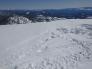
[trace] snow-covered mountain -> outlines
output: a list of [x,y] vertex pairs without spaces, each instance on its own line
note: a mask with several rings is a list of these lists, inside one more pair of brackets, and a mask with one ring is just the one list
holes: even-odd
[[34,19],[35,22],[48,22],[57,20],[66,19],[64,18],[53,17],[41,15],[37,15]]
[[0,26],[0,69],[91,69],[92,67],[92,19],[69,19],[71,20],[67,19],[65,20],[61,20],[49,22],[34,23],[26,24],[10,25]]
[[11,16],[12,18],[14,14],[15,15],[20,16],[16,19],[19,19],[19,17],[23,17],[29,19],[27,20],[31,20],[32,23],[37,22],[46,22],[53,21],[61,19],[92,19],[92,7],[82,7],[80,8],[72,8],[58,9],[49,9],[35,10],[0,10],[0,25],[4,25],[8,24],[8,20]]

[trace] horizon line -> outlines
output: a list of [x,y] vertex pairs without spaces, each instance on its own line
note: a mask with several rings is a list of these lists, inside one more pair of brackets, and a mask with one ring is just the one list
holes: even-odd
[[19,9],[15,8],[11,8],[3,9],[4,8],[0,9],[1,10],[46,10],[53,9],[51,10],[58,9],[56,10],[61,9],[66,9],[79,8],[92,8],[92,7],[69,7],[65,8],[45,8],[39,9],[41,8],[35,9],[31,9],[19,8],[21,9],[17,8]]

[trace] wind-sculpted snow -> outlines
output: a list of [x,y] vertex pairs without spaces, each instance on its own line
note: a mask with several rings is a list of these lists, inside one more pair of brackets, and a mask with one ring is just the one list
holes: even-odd
[[[81,19],[78,24],[79,25],[75,24],[76,25],[72,27],[73,26],[67,26],[71,24],[72,21],[68,21],[70,22],[70,24],[64,23],[57,24],[57,22],[49,25],[48,23],[46,24],[44,23],[45,26],[43,27],[47,26],[47,30],[40,29],[44,31],[40,33],[40,34],[32,36],[20,42],[15,46],[9,48],[7,49],[6,47],[5,51],[1,51],[0,56],[0,65],[1,69],[78,69],[78,67],[81,63],[92,62],[92,28],[92,24],[85,24],[85,20],[83,21],[84,23],[80,23]],[[36,25],[28,24],[34,26]],[[34,31],[30,31],[31,33]],[[21,26],[20,29],[22,28]],[[60,22],[62,22],[61,20]],[[39,24],[38,25],[39,27]],[[66,26],[63,26],[64,25]]]

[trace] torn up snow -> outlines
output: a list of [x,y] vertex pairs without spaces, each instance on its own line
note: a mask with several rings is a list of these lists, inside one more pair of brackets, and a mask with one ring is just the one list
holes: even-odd
[[38,23],[18,25],[12,25],[0,26],[0,69],[90,69],[92,68],[91,64],[92,66],[92,20],[90,19],[72,19],[68,20],[68,19],[66,20],[59,20],[54,22],[50,22],[46,23],[47,22]]

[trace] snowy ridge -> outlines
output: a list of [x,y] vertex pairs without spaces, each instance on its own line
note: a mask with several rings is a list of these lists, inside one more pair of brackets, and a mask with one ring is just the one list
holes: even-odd
[[[15,26],[11,27],[11,29],[6,30],[11,32],[11,34],[14,30],[21,32],[22,34],[23,35],[16,33],[16,35],[21,35],[22,38],[24,38],[26,39],[18,42],[17,41],[17,39],[15,40],[14,36],[12,40],[16,41],[17,43],[15,46],[9,46],[5,45],[6,49],[4,49],[1,47],[0,48],[4,50],[1,50],[0,55],[0,65],[1,69],[78,69],[78,67],[81,63],[92,62],[92,23],[91,25],[92,20],[87,20],[87,19],[85,20],[61,20],[53,22],[47,23],[29,24],[25,25]],[[29,33],[27,36],[23,36],[24,33]],[[33,32],[38,32],[40,34],[35,35],[36,33]],[[22,29],[20,31],[16,28]],[[0,32],[2,34],[6,33],[4,32]],[[6,26],[6,28],[9,28],[9,26]],[[32,36],[30,33],[34,33]],[[0,28],[3,29],[3,26]],[[24,32],[23,34],[22,32],[23,30]],[[28,37],[28,38],[25,37],[29,36]],[[5,29],[4,31],[6,31]],[[6,39],[5,37],[4,39]],[[10,39],[9,41],[11,41]],[[42,26],[44,27],[41,27]],[[31,30],[28,30],[29,29]],[[33,28],[33,31],[32,30]],[[1,43],[0,45],[1,46]]]

